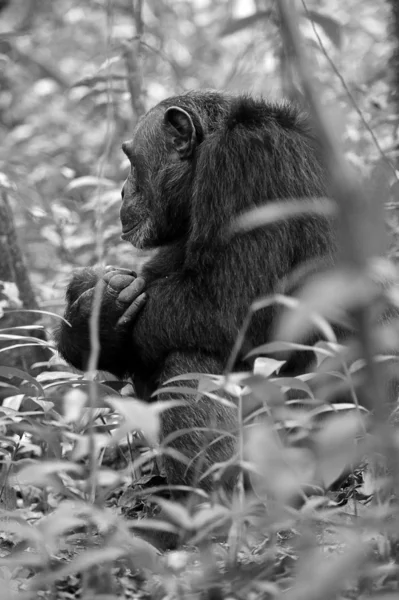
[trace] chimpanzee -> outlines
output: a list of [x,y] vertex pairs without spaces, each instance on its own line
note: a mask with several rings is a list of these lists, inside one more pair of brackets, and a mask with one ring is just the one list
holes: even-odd
[[[232,236],[230,225],[238,215],[251,208],[279,200],[324,197],[326,193],[327,178],[318,146],[306,117],[294,105],[207,91],[197,91],[168,98],[151,109],[138,123],[132,140],[123,144],[123,150],[131,162],[131,170],[123,188],[121,212],[122,238],[138,248],[158,250],[136,278],[134,273],[112,269],[104,275],[105,289],[100,318],[101,351],[98,367],[121,377],[132,376],[139,395],[149,401],[153,392],[168,379],[186,373],[219,373],[223,371],[240,327],[252,301],[276,291],[282,279],[307,260],[331,255],[335,243],[330,221],[321,215],[301,215],[243,234]],[[235,410],[204,396],[199,399],[194,396],[186,396],[186,405],[162,412],[162,433],[163,439],[180,429],[196,429],[190,433],[174,437],[170,445],[194,461],[187,473],[187,465],[169,457],[165,457],[165,468],[169,484],[193,484],[194,473],[231,456],[234,449]],[[62,324],[58,333],[58,348],[67,361],[79,368],[84,369],[90,350],[88,324],[95,284],[102,272],[90,267],[77,273],[69,284],[65,317],[72,325]],[[252,321],[242,353],[235,366],[238,371],[249,367],[244,358],[245,351],[268,340],[275,313],[272,308],[257,312]],[[212,481],[208,477],[200,485],[209,490]],[[209,426],[215,430],[210,438]]]

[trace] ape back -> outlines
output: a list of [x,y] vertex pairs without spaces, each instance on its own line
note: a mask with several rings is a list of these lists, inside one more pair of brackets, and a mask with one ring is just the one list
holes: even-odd
[[[192,92],[165,100],[150,111],[138,125],[132,141],[123,146],[131,162],[131,172],[124,187],[121,217],[124,238],[140,248],[160,248],[142,272],[148,287],[148,301],[134,328],[133,339],[135,372],[144,373],[144,379],[152,381],[151,390],[160,384],[164,358],[172,351],[202,352],[214,358],[222,370],[225,365],[239,329],[252,301],[276,291],[285,277],[307,260],[334,255],[334,243],[328,219],[316,215],[295,217],[249,233],[232,235],[231,226],[237,216],[254,207],[288,199],[319,198],[326,195],[326,176],[319,149],[306,117],[289,103],[272,103],[247,96],[232,96],[209,92]],[[243,349],[267,342],[275,312],[270,308],[255,315]]]

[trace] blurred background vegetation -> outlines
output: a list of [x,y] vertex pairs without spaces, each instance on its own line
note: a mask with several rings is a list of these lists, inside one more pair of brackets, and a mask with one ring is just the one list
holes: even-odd
[[[209,88],[301,99],[300,86],[285,53],[272,2],[245,0],[147,0],[142,3],[141,20],[136,16],[139,3],[131,0],[3,0],[0,18],[0,187],[6,190],[16,222],[18,234],[40,307],[53,310],[62,305],[63,288],[73,266],[92,264],[102,257],[107,264],[132,265],[138,254],[119,239],[120,229],[118,215],[121,185],[128,172],[128,162],[119,149],[123,140],[130,138],[140,110],[148,108],[170,94],[196,88]],[[347,157],[362,176],[382,158],[381,147],[391,160],[396,158],[395,78],[389,66],[395,43],[392,12],[388,3],[365,0],[312,0],[306,3],[308,14],[301,27],[310,48],[310,71],[318,77],[326,110],[343,137]],[[391,228],[396,233],[396,206],[390,206]],[[381,148],[377,148],[366,123],[372,128]],[[132,55],[137,77],[132,76]]]

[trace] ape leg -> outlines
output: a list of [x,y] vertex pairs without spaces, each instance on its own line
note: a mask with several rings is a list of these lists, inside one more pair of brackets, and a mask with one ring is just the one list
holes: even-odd
[[[169,485],[188,485],[200,487],[209,492],[212,488],[212,476],[199,480],[201,475],[213,465],[230,459],[234,453],[237,424],[237,413],[235,408],[230,408],[204,395],[196,396],[182,396],[188,404],[166,410],[161,417],[161,430],[162,440],[166,440],[166,446],[172,448],[185,456],[190,462],[189,466],[165,454],[164,462],[166,474]],[[169,355],[165,362],[159,379],[160,383],[184,373],[203,373],[218,374],[222,372],[224,366],[213,358],[200,353],[175,352]],[[235,477],[222,480],[225,488],[231,490],[235,482]],[[164,400],[178,397],[177,393],[172,395],[162,394],[159,399]],[[185,382],[179,385],[195,387],[196,382]],[[179,430],[189,431],[176,437]],[[171,491],[174,496],[179,495]],[[167,443],[170,435],[171,441]]]
[[[174,490],[173,486],[186,486],[199,487],[208,492],[213,488],[212,476],[201,479],[201,475],[212,465],[231,459],[235,448],[235,434],[237,427],[237,413],[235,409],[227,407],[203,395],[198,397],[182,394],[180,398],[186,400],[187,405],[169,409],[161,413],[161,438],[165,443],[165,447],[170,448],[185,456],[190,461],[189,465],[165,454],[163,460],[166,475],[173,499],[183,501],[188,495],[181,491]],[[184,373],[203,373],[218,374],[222,372],[224,366],[218,361],[202,353],[174,352],[168,356],[158,379],[160,383]],[[137,534],[162,550],[174,549],[187,540],[181,539],[177,534],[148,529]],[[221,479],[221,483],[226,491],[232,491],[236,480],[237,470],[231,469]],[[178,399],[179,395],[166,393],[160,396],[160,400]],[[173,385],[196,387],[196,381],[189,382],[185,381]],[[161,521],[169,519],[161,512],[156,519]],[[188,431],[182,435],[177,436],[180,430]],[[220,441],[211,443],[219,437]]]

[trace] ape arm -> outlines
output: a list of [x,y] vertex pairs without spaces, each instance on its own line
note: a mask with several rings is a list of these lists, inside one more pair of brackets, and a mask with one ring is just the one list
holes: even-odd
[[132,323],[147,298],[142,293],[145,281],[141,278],[137,278],[134,272],[107,266],[106,270],[99,268],[86,268],[78,270],[74,275],[67,289],[66,295],[67,305],[64,316],[67,322],[63,321],[55,332],[55,337],[60,354],[71,364],[82,371],[86,369],[91,350],[90,337],[90,319],[92,311],[96,285],[102,279],[102,293],[98,327],[100,343],[100,353],[97,365],[99,369],[109,371],[120,377],[129,372],[130,362],[130,347],[131,339],[129,332]]
[[[144,367],[150,371],[156,370],[168,354],[175,351],[199,351],[215,358],[225,365],[251,303],[260,296],[265,295],[265,290],[274,290],[280,277],[280,269],[288,269],[282,260],[272,261],[279,251],[278,236],[271,235],[268,244],[262,244],[265,250],[272,258],[263,255],[258,248],[256,254],[244,246],[254,242],[241,240],[236,244],[232,240],[219,255],[216,261],[205,269],[201,267],[195,272],[173,274],[150,281],[155,266],[150,263],[143,273],[148,283],[148,300],[132,330],[132,348],[139,361],[133,361],[134,375],[140,375],[135,366],[140,368]],[[272,310],[262,312],[262,326],[257,325],[257,315],[249,332],[248,341],[252,344],[264,342],[268,333],[268,328],[272,318]],[[270,265],[268,274],[264,272],[260,263]],[[237,268],[234,272],[231,268],[232,264]],[[245,260],[250,255],[251,261]]]

